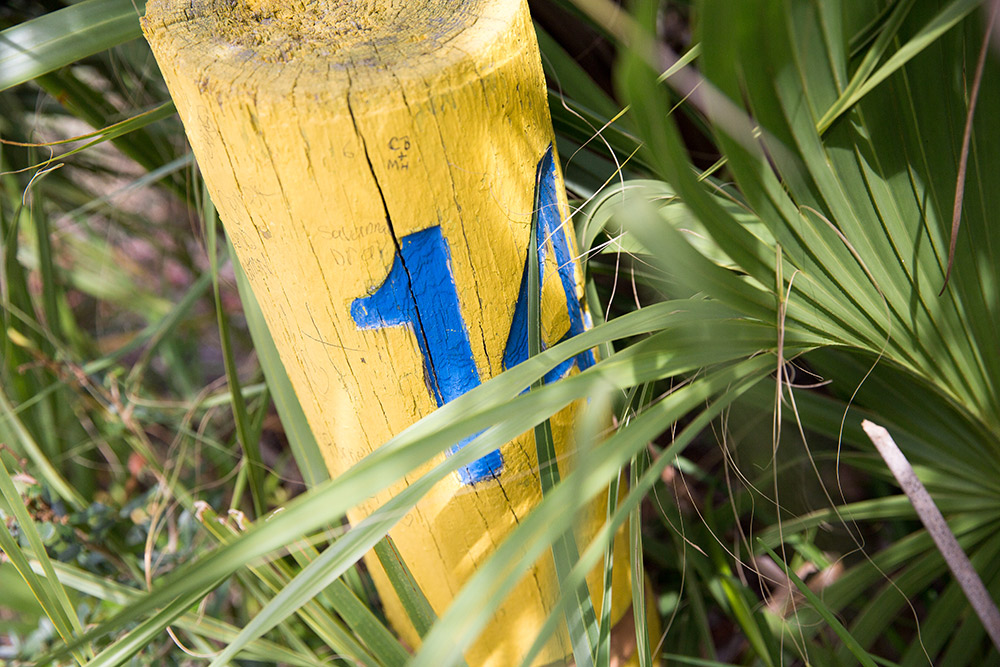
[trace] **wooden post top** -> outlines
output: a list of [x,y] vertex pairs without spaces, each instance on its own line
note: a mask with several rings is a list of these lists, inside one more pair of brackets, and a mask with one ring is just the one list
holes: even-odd
[[391,86],[433,85],[437,80],[451,87],[485,75],[493,65],[500,64],[527,46],[522,30],[513,29],[521,14],[523,0],[464,0],[416,2],[399,0],[368,0],[345,2],[322,0],[197,0],[181,3],[168,0],[149,0],[143,29],[151,42],[167,40],[175,44],[152,45],[176,54],[178,70],[203,72],[200,85],[221,94],[253,91],[259,94],[287,95],[290,89],[319,96],[349,89],[352,93]]

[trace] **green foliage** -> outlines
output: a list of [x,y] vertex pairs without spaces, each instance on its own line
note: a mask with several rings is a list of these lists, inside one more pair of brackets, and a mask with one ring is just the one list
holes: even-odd
[[[1000,595],[1000,395],[998,233],[989,216],[1000,207],[998,60],[988,56],[973,120],[967,172],[959,179],[962,139],[987,18],[977,0],[817,3],[759,2],[638,3],[631,18],[611,2],[580,0],[571,17],[591,16],[594,35],[618,41],[614,93],[601,87],[543,27],[538,29],[567,184],[581,200],[575,222],[588,270],[587,294],[597,327],[533,357],[416,423],[337,479],[330,479],[241,269],[232,265],[165,90],[139,34],[133,2],[89,0],[32,17],[0,10],[0,107],[0,148],[0,438],[1,584],[10,613],[0,614],[0,656],[14,664],[187,664],[189,651],[219,665],[232,661],[290,664],[457,664],[506,594],[538,558],[555,558],[562,597],[535,642],[532,656],[561,624],[569,627],[578,664],[610,664],[611,624],[584,593],[586,573],[603,566],[609,586],[615,530],[629,530],[636,626],[649,625],[642,574],[648,574],[665,634],[638,640],[642,665],[664,656],[681,664],[986,664],[999,659],[937,551],[860,428],[862,417],[884,425],[907,454],[994,598]],[[449,608],[435,615],[386,535],[437,480],[529,429],[537,434],[544,500],[481,566]],[[618,416],[610,436],[595,417],[581,423],[575,470],[547,466],[548,417],[582,397]],[[387,628],[360,557],[375,548],[425,642],[414,654]],[[608,504],[606,525],[589,544],[572,538],[577,512],[591,497],[629,482]],[[345,512],[406,475],[412,484],[358,526],[346,527]],[[676,60],[654,34],[673,15],[690,21],[694,44]],[[594,346],[603,360],[581,374],[541,387],[547,370]],[[693,168],[686,141],[708,134],[721,157],[707,172]],[[965,194],[950,280],[945,286],[956,186]],[[452,444],[476,433],[476,440],[420,477],[413,472]]]

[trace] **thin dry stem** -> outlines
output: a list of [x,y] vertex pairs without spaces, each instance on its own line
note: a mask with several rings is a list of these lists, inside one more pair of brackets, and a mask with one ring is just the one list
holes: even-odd
[[970,94],[963,136],[954,200],[949,251],[946,273],[944,282],[938,296],[942,295],[947,287],[953,267],[958,234],[961,221],[969,151],[974,116],[987,53],[989,49],[990,37],[1000,7],[1000,3],[994,2],[991,6],[985,34],[979,55]]

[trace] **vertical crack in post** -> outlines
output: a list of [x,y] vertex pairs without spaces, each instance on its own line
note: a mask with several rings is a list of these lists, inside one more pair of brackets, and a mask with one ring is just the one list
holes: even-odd
[[[412,292],[413,278],[406,264],[399,237],[395,231],[385,196],[372,162],[365,138],[359,127],[351,102],[350,87],[350,82],[347,97],[347,106],[355,132],[360,141],[369,170],[381,201],[387,226],[395,248],[395,254],[398,258],[407,278],[408,289]],[[425,360],[427,376],[426,381],[431,389],[432,395],[441,396],[442,392],[433,360],[430,354],[426,354]],[[427,338],[419,309],[415,309],[416,324],[419,331],[413,331],[420,339],[424,348],[429,349],[427,345]]]

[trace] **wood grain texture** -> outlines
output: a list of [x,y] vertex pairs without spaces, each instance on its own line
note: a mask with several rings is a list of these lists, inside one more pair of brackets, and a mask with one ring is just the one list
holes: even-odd
[[[528,248],[536,174],[553,140],[537,45],[524,0],[399,1],[150,0],[143,27],[176,104],[210,191],[260,304],[285,366],[332,475],[337,475],[443,402],[502,371]],[[392,532],[393,540],[436,611],[440,613],[478,565],[541,498],[534,443],[529,433],[504,446],[488,473],[444,479]],[[556,594],[551,557],[544,557],[514,591],[466,658],[471,665],[511,665],[528,649]],[[575,264],[559,266],[555,233],[575,256],[574,236],[568,226],[546,236],[542,296],[543,336],[550,345],[567,334],[580,294],[580,276]],[[368,560],[391,620],[411,645],[419,643],[373,558]],[[561,461],[571,459],[573,416],[579,406],[572,406],[551,420]],[[613,616],[616,621],[630,604],[628,570],[618,571]],[[590,535],[604,519],[604,498],[592,504],[579,536]],[[552,641],[538,662],[554,662],[571,654],[565,635]],[[569,214],[556,159],[552,187],[561,221]],[[399,487],[372,498],[348,516],[355,523],[388,499]],[[622,546],[615,562],[628,563]],[[600,585],[595,571],[590,590]]]

